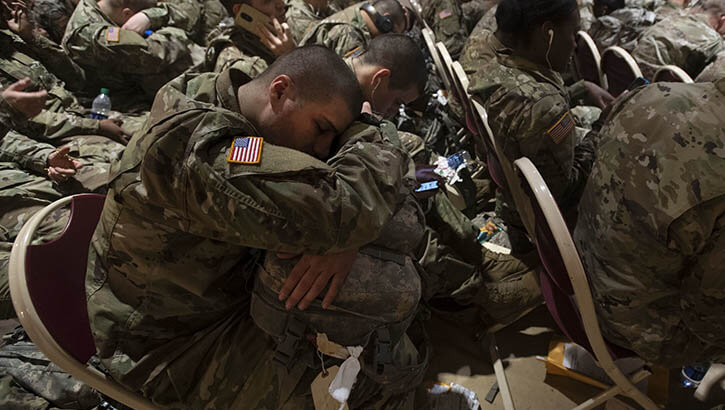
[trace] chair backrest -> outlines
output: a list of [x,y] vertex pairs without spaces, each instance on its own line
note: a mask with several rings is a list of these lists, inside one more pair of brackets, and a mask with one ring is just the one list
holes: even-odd
[[445,68],[440,57],[438,50],[435,44],[435,37],[433,32],[428,28],[423,28],[421,32],[428,51],[432,58],[437,71],[443,82],[446,90],[450,90],[451,85],[447,76],[445,72]]
[[548,309],[561,329],[570,339],[588,350],[600,361],[609,361],[614,368],[612,354],[616,357],[630,357],[635,355],[631,352],[618,346],[609,344],[604,340],[601,334],[588,281],[576,248],[563,217],[543,178],[530,160],[524,156],[513,163],[520,173],[524,192],[528,196],[534,217],[534,241],[545,270],[540,274],[542,290]]
[[665,65],[656,71],[653,78],[653,82],[672,82],[693,83],[692,78],[681,68],[677,66],[673,65]]
[[590,36],[584,31],[577,32],[577,47],[574,56],[575,66],[580,78],[594,83],[604,88],[606,88],[601,67],[601,57],[596,45]]
[[606,78],[606,82],[608,86],[608,90],[614,97],[618,96],[628,88],[637,77],[643,77],[642,73],[638,65],[632,56],[625,50],[617,46],[613,46],[604,50],[601,59],[601,64],[602,70]]
[[453,68],[452,70],[453,61],[447,49],[443,43],[439,41],[436,44],[436,48],[439,56],[443,65],[443,75],[447,77],[448,90],[455,95],[453,96],[460,100],[461,96],[459,90],[455,86],[453,79]]
[[[125,389],[96,370],[88,367],[86,363],[96,351],[89,321],[86,302],[85,281],[89,245],[102,211],[105,196],[95,194],[80,194],[60,199],[47,206],[31,217],[21,230],[13,245],[10,259],[9,279],[12,301],[19,319],[31,339],[48,358],[74,377],[117,400],[136,409],[153,409],[152,405],[140,396]],[[46,216],[69,204],[71,208],[68,222],[62,234],[57,238],[47,243],[35,245],[31,244],[36,231]]]

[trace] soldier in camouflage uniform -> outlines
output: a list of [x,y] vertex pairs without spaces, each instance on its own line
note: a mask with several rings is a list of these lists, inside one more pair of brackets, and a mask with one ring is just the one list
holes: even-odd
[[619,46],[631,53],[634,49],[641,34],[644,30],[655,23],[656,15],[653,11],[648,10],[644,8],[626,7],[622,7],[612,10],[614,6],[604,6],[608,1],[600,0],[602,1],[595,1],[595,15],[597,18],[592,25],[588,32],[600,51],[612,46]]
[[[265,1],[259,0],[254,0],[249,3],[251,6],[275,21],[281,31],[274,36],[280,39],[280,48],[274,47],[266,40],[236,24],[221,26],[210,35],[211,39],[205,55],[205,71],[221,72],[231,65],[240,60],[249,67],[246,74],[253,78],[266,69],[277,57],[286,53],[296,46],[286,23],[279,25],[279,20],[284,21],[284,0]],[[239,1],[229,7],[229,13],[236,15],[243,2]]]
[[725,77],[725,50],[719,53],[714,61],[712,62],[696,77],[695,82],[715,82],[720,79]]
[[467,75],[471,75],[497,58],[497,54],[507,54],[512,51],[497,37],[504,35],[499,31],[495,33],[487,30],[482,25],[476,27],[467,40],[464,46],[460,60],[460,63]]
[[309,0],[287,0],[286,20],[289,25],[292,35],[296,42],[301,42],[307,31],[320,21],[330,16],[333,12],[326,0],[321,1]]
[[602,130],[602,141],[597,150],[597,158],[582,197],[574,237],[591,285],[603,334],[609,341],[632,350],[645,360],[669,368],[705,361],[725,359],[725,321],[723,317],[725,249],[725,139],[725,78],[713,83],[659,83],[630,92],[614,109],[607,124]]
[[[593,159],[593,151],[598,141],[596,132],[577,145],[574,120],[570,111],[571,92],[565,87],[559,71],[564,70],[573,51],[573,39],[579,19],[575,1],[561,0],[546,11],[537,12],[537,1],[528,2],[503,0],[499,6],[499,15],[513,17],[498,21],[499,29],[511,32],[518,44],[509,55],[499,55],[496,60],[472,76],[469,90],[483,105],[488,114],[488,121],[499,148],[505,157],[500,159],[512,161],[526,155],[535,164],[550,187],[562,211],[566,212],[576,206],[579,193],[585,181]],[[497,198],[497,213],[511,229],[522,226],[508,191],[504,190]],[[512,239],[513,251],[531,249],[527,239]],[[592,93],[587,97],[598,105],[603,106],[604,94],[597,96],[598,88],[591,88]],[[516,12],[501,10],[502,7],[520,7],[525,13],[516,19]],[[549,39],[540,34],[538,30],[551,33]],[[531,41],[522,43],[524,36],[532,36]],[[559,19],[559,24],[550,24],[550,19]]]
[[[234,68],[218,74],[182,75],[161,90],[144,133],[137,134],[112,170],[114,178],[91,248],[87,278],[89,316],[100,358],[115,379],[152,399],[158,406],[202,408],[271,408],[286,400],[294,386],[279,390],[276,367],[271,364],[273,349],[249,316],[250,293],[247,283],[265,249],[275,252],[314,254],[329,266],[346,266],[358,247],[376,239],[395,210],[390,205],[400,202],[407,165],[403,157],[373,135],[339,152],[327,165],[312,155],[326,159],[334,136],[351,122],[359,110],[362,98],[353,73],[328,50],[319,47],[303,47],[277,59],[266,72],[253,81]],[[247,163],[236,163],[240,150],[249,147]],[[261,153],[248,144],[263,142]],[[332,275],[338,285],[345,272]],[[265,140],[250,140],[263,134]],[[321,268],[325,274],[337,271]]]
[[435,36],[436,42],[441,41],[446,47],[453,60],[457,60],[462,50],[463,45],[468,35],[468,31],[463,20],[463,13],[460,5],[457,0],[424,0],[420,2],[423,9],[423,17],[433,31]]
[[465,24],[467,32],[471,33],[476,25],[485,14],[493,7],[498,4],[498,0],[472,0],[462,4],[461,7],[463,15],[463,20]]
[[[310,29],[302,40],[300,45],[313,44],[323,45],[331,49],[341,56],[346,57],[358,50],[365,49],[370,39],[382,34],[380,30],[375,24],[371,16],[361,9],[361,3],[357,3],[323,20]],[[397,0],[376,0],[372,4],[380,14],[389,18],[393,24],[392,32],[401,33],[405,31],[407,23],[405,12]]]
[[721,0],[705,0],[701,6],[695,7],[682,14],[674,14],[655,24],[643,32],[632,54],[638,63],[645,77],[651,81],[658,68],[664,65],[673,65],[683,68],[693,79],[704,69],[707,64],[714,60],[717,54],[725,48],[721,34],[717,30],[725,32],[725,24],[721,24],[725,13],[725,7]]
[[[69,21],[62,45],[70,57],[86,71],[87,81],[83,90],[87,96],[95,96],[101,88],[109,88],[113,96],[114,108],[124,112],[134,108],[147,109],[157,90],[165,83],[193,65],[189,48],[192,43],[186,34],[195,28],[199,18],[198,14],[189,16],[183,12],[188,10],[171,3],[162,3],[162,7],[154,7],[155,0],[99,0],[81,0]],[[155,32],[146,38],[135,32],[121,28],[135,12],[141,12],[150,23],[150,29]]]

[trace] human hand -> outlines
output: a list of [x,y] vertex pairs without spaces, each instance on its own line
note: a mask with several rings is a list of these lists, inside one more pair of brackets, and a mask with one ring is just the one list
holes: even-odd
[[280,23],[275,17],[273,21],[275,32],[273,33],[264,25],[259,24],[258,27],[263,36],[260,40],[264,45],[278,57],[279,57],[289,52],[297,47],[297,46],[291,34],[287,23]]
[[132,16],[125,22],[121,28],[125,30],[133,31],[141,35],[143,35],[145,31],[150,29],[151,25],[151,22],[148,16],[142,12],[138,12]]
[[29,16],[28,7],[23,0],[16,0],[12,1],[3,1],[3,6],[10,18],[6,20],[9,29],[25,40],[32,38],[35,28],[35,24],[30,20]]
[[585,85],[588,91],[587,95],[584,99],[584,103],[587,105],[599,107],[600,109],[604,109],[608,105],[614,100],[614,97],[606,90],[593,83],[588,81],[584,81],[584,85]]
[[100,121],[99,130],[100,134],[109,138],[124,145],[127,145],[130,138],[133,135],[121,127],[123,123],[120,119],[105,119]]
[[61,183],[67,181],[71,177],[76,174],[76,170],[82,167],[82,163],[78,160],[69,156],[70,149],[70,145],[65,145],[55,150],[48,156],[47,163],[48,167],[47,172],[49,178],[57,183]]
[[2,97],[11,107],[20,112],[28,118],[33,117],[41,112],[44,108],[47,97],[47,92],[44,90],[33,92],[26,92],[22,91],[30,84],[30,79],[27,77],[10,85],[2,91]]
[[436,194],[446,182],[445,178],[434,171],[436,167],[435,165],[416,165],[416,174],[417,188],[426,182],[437,181],[438,183],[438,188],[415,193],[416,198],[421,199],[425,199]]
[[[347,276],[358,253],[358,249],[352,249],[341,253],[326,255],[303,255],[297,263],[284,283],[279,293],[279,301],[286,301],[285,308],[290,311],[295,305],[301,310],[306,309],[309,305],[324,289],[329,282],[330,286],[322,302],[322,307],[327,309],[337,295]],[[277,254],[281,258],[289,258],[291,255]]]

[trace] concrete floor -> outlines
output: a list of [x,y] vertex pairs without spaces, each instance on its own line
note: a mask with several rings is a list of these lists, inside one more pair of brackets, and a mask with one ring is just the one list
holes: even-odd
[[[598,388],[561,376],[546,375],[545,363],[535,357],[547,355],[550,341],[562,336],[543,305],[507,328],[497,333],[496,338],[500,356],[503,360],[516,410],[551,410],[570,409],[599,392]],[[424,380],[429,382],[457,383],[475,392],[483,410],[504,409],[500,392],[491,404],[483,400],[496,381],[488,352],[481,343],[475,339],[474,330],[461,327],[435,314],[427,325],[434,350],[428,372]],[[709,393],[705,402],[693,398],[693,391],[679,388],[679,374],[659,374],[659,380],[650,379],[650,383],[655,383],[660,386],[667,404],[666,410],[708,410],[725,402],[725,365],[716,365],[703,382]],[[613,410],[626,410],[639,408],[620,402],[610,402],[602,409]],[[0,336],[12,330],[18,323],[13,321],[0,321]],[[438,410],[457,410],[445,406]]]
[[[535,356],[547,356],[550,340],[563,337],[543,305],[512,325],[496,334],[496,340],[499,347],[499,354],[503,361],[516,410],[549,410],[570,409],[601,391],[597,388],[562,376],[547,375],[544,363]],[[481,343],[476,341],[471,331],[457,326],[439,316],[433,316],[428,327],[434,350],[432,362],[425,380],[429,382],[439,381],[448,383],[455,382],[476,392],[483,410],[504,408],[500,392],[491,404],[483,400],[496,381],[488,352]],[[680,388],[679,374],[670,374],[665,370],[658,371],[650,380],[650,397],[656,400],[658,395],[662,403],[668,402],[665,409],[680,410],[691,410],[710,409],[725,402],[725,365],[715,374],[708,374],[706,380],[710,388],[708,399],[704,403],[693,398],[693,390]],[[612,402],[600,407],[612,410],[640,408],[634,404],[621,402]]]

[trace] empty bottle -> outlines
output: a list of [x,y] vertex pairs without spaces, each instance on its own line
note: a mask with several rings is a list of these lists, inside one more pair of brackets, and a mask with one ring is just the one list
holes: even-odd
[[110,91],[106,88],[102,88],[99,95],[93,100],[90,118],[101,120],[107,119],[110,113],[112,107],[110,98],[108,95]]

